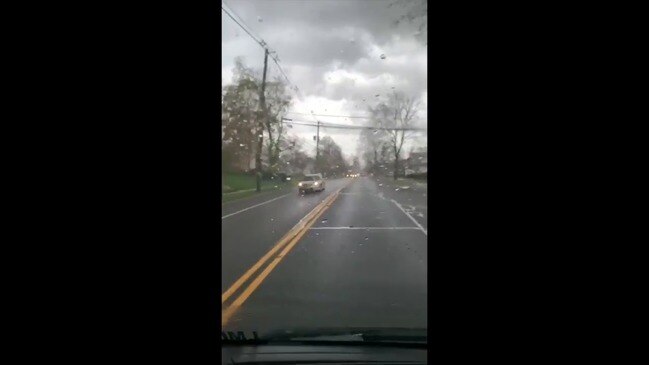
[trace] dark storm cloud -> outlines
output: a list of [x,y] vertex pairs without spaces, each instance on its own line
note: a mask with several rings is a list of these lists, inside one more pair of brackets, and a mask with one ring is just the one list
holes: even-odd
[[[303,98],[294,101],[293,111],[304,112],[313,109],[318,113],[365,114],[368,105],[375,103],[382,97],[393,91],[400,91],[416,98],[426,96],[427,84],[426,46],[416,34],[417,25],[407,23],[395,24],[408,10],[408,6],[389,4],[399,0],[226,0],[226,8],[231,8],[250,28],[254,34],[264,39],[272,50],[277,51],[282,67],[292,82],[300,88]],[[263,65],[263,49],[223,13],[222,38],[222,60],[223,76],[226,84],[236,56],[243,56],[247,65],[261,72]],[[269,59],[269,78],[280,76],[277,66]],[[329,130],[330,134],[341,135],[349,132],[342,130]]]
[[[394,34],[411,34],[416,27],[401,23],[398,27],[395,23],[399,17],[407,12],[408,7],[403,5],[390,5],[395,0],[332,0],[328,1],[314,0],[230,0],[226,3],[233,8],[250,26],[260,34],[269,34],[278,27],[295,28],[297,36],[309,36],[307,29],[315,28],[330,32],[346,27],[352,27],[368,31],[379,44],[384,43]],[[261,22],[257,21],[260,16]]]

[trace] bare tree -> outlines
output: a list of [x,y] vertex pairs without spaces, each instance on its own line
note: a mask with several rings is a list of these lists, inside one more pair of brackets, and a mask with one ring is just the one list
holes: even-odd
[[370,113],[374,122],[381,127],[386,128],[384,132],[386,136],[394,158],[394,179],[396,180],[400,172],[399,167],[399,161],[404,143],[405,139],[410,136],[409,128],[413,127],[413,123],[419,107],[419,103],[415,98],[406,96],[401,93],[394,92],[388,97],[387,101],[381,103],[374,108],[370,108]]

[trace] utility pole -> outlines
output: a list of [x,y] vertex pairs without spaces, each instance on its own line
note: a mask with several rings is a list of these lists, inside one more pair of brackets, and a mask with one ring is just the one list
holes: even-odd
[[258,145],[256,153],[256,159],[255,163],[256,171],[256,191],[260,193],[261,187],[262,170],[261,167],[261,154],[263,146],[263,137],[264,123],[267,117],[265,99],[265,85],[267,68],[267,64],[268,56],[269,52],[267,48],[264,48],[265,51],[263,75],[262,80],[260,96],[260,101],[261,117],[259,121],[259,126]]
[[320,173],[319,158],[319,135],[320,121],[317,121],[317,127],[316,146],[316,168]]

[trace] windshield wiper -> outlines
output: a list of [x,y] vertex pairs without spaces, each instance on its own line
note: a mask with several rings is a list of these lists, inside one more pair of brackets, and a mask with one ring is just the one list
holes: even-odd
[[323,329],[295,330],[279,331],[273,332],[263,336],[264,339],[274,342],[282,341],[291,342],[306,342],[310,343],[319,342],[332,342],[350,344],[379,344],[383,343],[396,344],[414,344],[423,345],[427,344],[427,329],[397,328],[355,328],[345,329],[325,328]]

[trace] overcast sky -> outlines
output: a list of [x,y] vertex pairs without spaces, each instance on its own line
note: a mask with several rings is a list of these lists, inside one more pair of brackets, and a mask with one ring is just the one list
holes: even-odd
[[[254,35],[263,39],[277,54],[282,68],[293,85],[298,86],[300,93],[295,93],[290,112],[304,113],[366,116],[368,102],[374,103],[395,89],[422,101],[417,123],[421,126],[427,125],[427,52],[426,39],[417,34],[417,25],[406,22],[394,23],[408,9],[402,5],[391,5],[395,0],[225,0],[226,10],[232,10],[249,28]],[[261,72],[263,68],[263,49],[242,29],[222,11],[222,85],[230,83],[236,56],[242,57],[246,65]],[[329,135],[340,145],[347,158],[355,153],[359,133],[352,130],[321,129],[320,136]],[[288,131],[307,139],[307,146],[316,147],[312,137],[315,133],[315,127],[296,126]],[[320,121],[344,124],[366,124],[367,120],[317,116]],[[267,79],[282,75],[270,57]],[[286,118],[314,122],[312,116],[287,113]],[[425,132],[418,138],[411,139],[410,144],[426,145]]]

